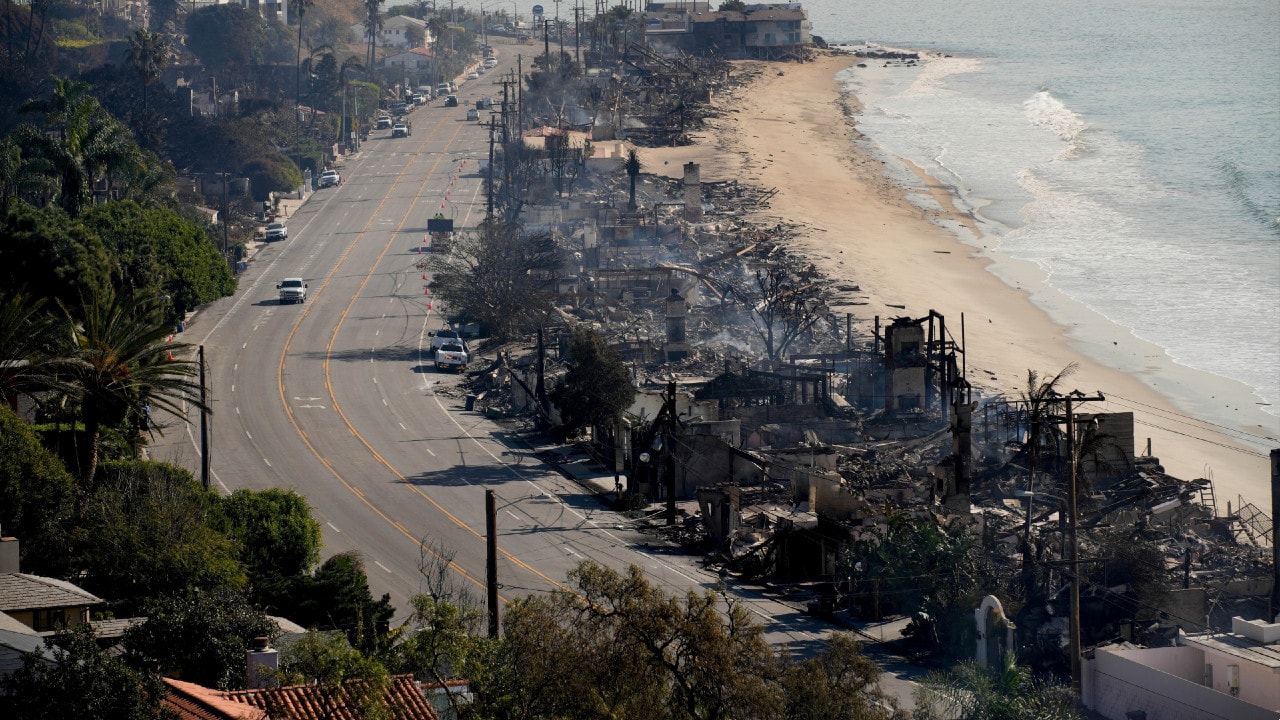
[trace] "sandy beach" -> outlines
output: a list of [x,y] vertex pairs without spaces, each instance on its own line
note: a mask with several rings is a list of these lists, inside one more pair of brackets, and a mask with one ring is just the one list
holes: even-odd
[[[760,222],[776,222],[781,216],[804,227],[794,251],[809,257],[836,282],[857,285],[861,292],[836,312],[850,312],[867,333],[876,314],[884,321],[900,316],[921,317],[933,309],[945,315],[956,338],[964,314],[968,377],[984,396],[1004,394],[1014,398],[1025,388],[1028,369],[1051,375],[1074,362],[1079,368],[1063,385],[1065,390],[1102,391],[1110,402],[1090,404],[1089,411],[1135,412],[1137,452],[1143,453],[1146,437],[1168,472],[1185,480],[1208,476],[1214,480],[1220,513],[1239,496],[1265,509],[1270,507],[1270,471],[1265,447],[1244,445],[1222,433],[1230,428],[1275,438],[1279,421],[1261,411],[1247,386],[1173,364],[1161,350],[1044,285],[1040,268],[1003,259],[995,263],[975,222],[955,209],[950,189],[913,167],[931,199],[926,210],[908,200],[906,191],[888,178],[883,163],[856,144],[859,101],[842,90],[835,76],[860,62],[850,55],[821,54],[815,62],[738,66],[740,71],[761,68],[755,80],[714,101],[721,112],[695,146],[642,151],[644,171],[679,177],[683,162],[699,162],[704,181],[738,180],[778,190],[769,207],[759,212]],[[1194,420],[1212,416],[1213,424]],[[893,72],[870,67],[866,72]]]

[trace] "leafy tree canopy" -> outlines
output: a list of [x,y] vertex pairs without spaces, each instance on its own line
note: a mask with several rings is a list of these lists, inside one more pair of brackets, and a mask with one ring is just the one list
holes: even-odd
[[0,246],[0,292],[7,294],[23,290],[36,297],[58,302],[70,307],[78,307],[82,298],[102,294],[110,284],[110,257],[99,237],[55,207],[36,209],[21,203],[9,204],[0,228],[0,235],[6,239]]
[[339,553],[324,561],[312,577],[302,577],[292,586],[293,605],[289,618],[306,627],[324,630],[340,630],[346,633],[353,645],[365,650],[375,648],[389,629],[388,624],[394,612],[388,594],[376,601],[372,597],[362,559],[358,553]]
[[251,604],[244,594],[227,588],[205,590],[193,589],[162,596],[148,602],[143,609],[148,620],[126,631],[123,641],[129,661],[138,667],[158,667],[163,675],[219,689],[240,689],[246,686],[245,652],[257,637],[273,638],[279,630],[263,612]]
[[170,297],[174,313],[180,315],[188,310],[234,293],[237,284],[218,248],[211,242],[203,229],[167,208],[142,206],[129,200],[94,206],[83,215],[84,224],[99,236],[115,261],[113,268],[117,287]]
[[62,720],[66,718],[93,718],[97,720],[150,720],[176,718],[176,714],[163,710],[160,702],[166,691],[158,676],[134,670],[99,647],[93,632],[88,625],[79,625],[44,640],[53,656],[51,661],[36,653],[24,654],[21,666],[11,675],[0,680],[6,715],[11,720]]
[[551,394],[551,398],[559,409],[565,428],[571,432],[587,427],[608,425],[630,406],[636,394],[631,381],[631,374],[617,351],[605,343],[599,334],[588,328],[575,330],[570,345],[571,359],[568,372]]
[[236,3],[204,7],[191,13],[186,22],[187,36],[187,47],[209,68],[222,71],[242,69],[262,62],[264,58],[263,47],[267,38],[261,19]]
[[320,524],[311,516],[311,509],[306,499],[295,491],[271,488],[259,491],[241,488],[222,501],[222,513],[226,519],[228,535],[237,543],[251,582],[264,577],[290,577],[307,574],[318,560],[322,541]]
[[104,598],[129,602],[196,589],[240,588],[245,584],[245,576],[233,542],[209,524],[209,517],[218,500],[215,493],[202,489],[187,470],[161,462],[103,462],[97,489],[87,498],[77,535],[78,563],[85,573],[81,585]]
[[0,525],[6,534],[21,538],[22,570],[38,574],[60,576],[64,573],[68,551],[68,537],[74,482],[57,457],[43,447],[29,425],[8,408],[0,405]]

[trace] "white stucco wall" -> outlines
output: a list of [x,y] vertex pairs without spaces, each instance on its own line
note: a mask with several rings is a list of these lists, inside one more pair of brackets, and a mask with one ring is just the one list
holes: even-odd
[[[1125,651],[1111,651],[1100,647],[1091,659],[1086,659],[1084,670],[1084,700],[1087,707],[1112,720],[1125,720],[1127,712],[1142,710],[1153,720],[1278,720],[1280,713],[1242,700],[1144,664],[1134,659],[1151,650]],[[1187,667],[1200,652],[1194,647],[1158,648],[1155,661],[1170,667]],[[1186,658],[1169,657],[1176,653],[1186,653]]]

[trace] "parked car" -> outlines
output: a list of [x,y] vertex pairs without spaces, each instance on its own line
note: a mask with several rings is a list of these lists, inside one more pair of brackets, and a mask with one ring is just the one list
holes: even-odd
[[401,120],[396,122],[392,130],[392,137],[406,137],[411,135],[411,124],[403,120]]
[[479,119],[479,111],[473,108],[469,108],[466,113],[466,119],[470,121],[475,121]]
[[450,343],[462,343],[459,333],[455,330],[447,327],[436,331],[429,331],[428,336],[432,338],[432,347],[433,351],[437,351],[444,345]]
[[402,115],[407,114],[408,110],[408,104],[401,102],[393,105],[392,110],[392,114],[398,116]]
[[265,241],[270,241],[287,239],[288,235],[288,230],[286,224],[279,222],[275,222],[267,225],[265,232]]
[[377,129],[390,129],[393,124],[392,118],[388,113],[377,117],[376,124],[377,122]]
[[484,62],[484,66],[487,68],[492,68],[496,66],[497,62],[496,58],[492,57],[488,57]]
[[480,75],[477,71],[473,71],[468,74],[467,78],[472,80],[477,79],[479,79]]
[[457,96],[451,94],[446,97],[445,104],[446,107],[457,107],[459,103]]
[[318,188],[335,187],[341,185],[341,179],[339,173],[335,170],[329,169],[331,170],[326,170],[320,175],[318,183]]

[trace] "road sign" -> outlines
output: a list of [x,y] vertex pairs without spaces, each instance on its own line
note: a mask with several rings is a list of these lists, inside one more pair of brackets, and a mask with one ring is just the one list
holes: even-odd
[[540,16],[544,14],[544,9],[542,5],[534,5],[532,9],[532,13],[536,16]]

